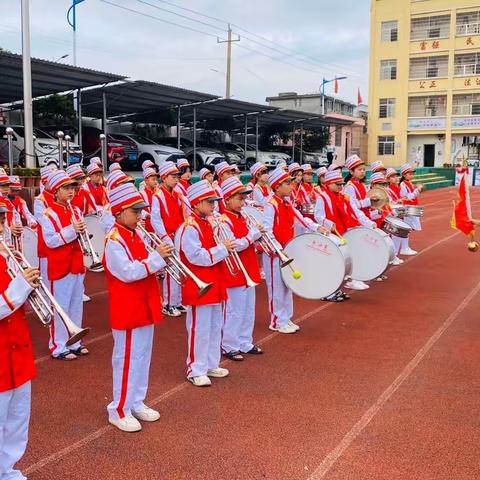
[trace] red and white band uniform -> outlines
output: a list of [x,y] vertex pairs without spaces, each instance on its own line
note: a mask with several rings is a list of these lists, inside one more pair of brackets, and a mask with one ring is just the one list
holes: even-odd
[[186,218],[190,216],[192,212],[191,206],[187,196],[187,190],[191,184],[185,180],[180,178],[177,184],[174,189],[180,196],[182,203],[183,217]]
[[[316,232],[320,226],[310,219],[306,218],[295,208],[292,205],[288,199],[282,199],[274,194],[264,207],[264,226],[267,232],[274,236],[282,248],[295,236],[295,226],[298,225],[302,230]],[[279,259],[276,255],[271,257],[263,253],[262,259],[269,302],[270,317],[270,327],[274,329],[285,327],[289,324],[293,315],[293,300],[292,291],[285,286],[281,276]]]
[[[184,222],[181,194],[174,190],[171,193],[163,184],[152,198],[151,223],[154,230],[161,240],[172,245],[175,234],[180,226]],[[163,281],[163,300],[164,306],[176,307],[182,304],[181,288],[167,272]]]
[[338,232],[339,235],[342,235],[349,229],[361,226],[350,203],[348,196],[341,192],[337,193],[326,188],[318,195],[315,207],[314,217],[316,222],[331,231]]
[[[420,188],[416,188],[410,181],[403,180],[400,185],[400,193],[401,197],[405,198],[404,204],[409,205],[418,205],[419,203],[418,198],[421,192]],[[414,231],[421,231],[422,228],[421,225],[420,217],[409,216],[405,216],[404,221],[410,225]]]
[[76,192],[74,197],[72,200],[72,205],[76,206],[80,211],[84,215],[88,215],[97,212],[97,206],[95,200],[88,190],[82,187],[80,187]]
[[225,275],[224,266],[222,262],[229,254],[224,244],[217,245],[215,241],[212,227],[209,221],[194,213],[183,224],[176,239],[176,248],[180,253],[181,259],[202,281],[214,284],[204,296],[198,297],[198,289],[192,279],[188,277],[182,288],[182,302],[187,307],[186,324],[188,335],[187,378],[191,378],[206,375],[208,371],[219,367],[221,355],[221,332],[222,328],[224,303],[228,297],[224,281]]
[[104,185],[100,184],[96,185],[91,180],[87,180],[83,186],[83,188],[87,190],[94,201],[97,210],[100,210],[108,204],[108,196],[107,191]]
[[[400,192],[400,186],[392,183],[391,182],[386,189],[389,199],[390,203],[397,204],[402,203],[402,196]],[[401,238],[395,235],[391,235],[392,241],[394,245],[395,253],[397,257],[401,249],[404,245],[408,247],[408,239]]]
[[154,325],[162,321],[160,289],[155,274],[165,267],[165,262],[158,252],[154,251],[148,253],[144,242],[137,232],[116,223],[107,236],[103,261],[105,267],[109,297],[109,315],[114,343],[112,358],[113,378],[113,400],[107,407],[109,418],[116,420],[132,416],[132,412],[140,412],[146,409],[144,402],[147,392],[154,331]]
[[371,218],[371,213],[370,209],[371,205],[371,201],[367,196],[367,192],[368,190],[366,185],[355,178],[351,178],[345,185],[344,192],[350,200],[351,207],[354,211],[357,218],[362,226],[372,228],[376,228],[376,223]]
[[39,260],[39,268],[42,279],[45,285],[49,288],[48,272],[47,263],[48,265],[47,253],[47,249],[44,238],[41,223],[40,221],[46,209],[48,209],[54,202],[54,196],[50,191],[44,188],[43,192],[38,195],[34,200],[33,209],[35,219],[37,223],[37,252]]
[[[68,206],[53,202],[51,206],[43,212],[43,216],[39,218],[46,246],[47,264],[47,270],[50,290],[57,301],[70,318],[77,326],[81,327],[83,318],[83,303],[85,268],[83,254],[78,239],[78,235],[72,224],[72,213]],[[68,339],[67,330],[62,322],[56,314],[50,329],[50,339],[49,346],[51,355],[55,357],[68,352],[68,350],[76,350],[81,347],[79,341],[67,348],[66,343]],[[78,220],[84,217],[77,207],[73,207]]]
[[23,198],[18,195],[13,197],[8,196],[7,198],[11,203],[16,211],[19,215],[22,222],[22,224],[29,226],[30,228],[34,228],[37,226],[37,222],[34,216],[28,208],[27,204]]
[[[253,347],[253,332],[255,320],[255,287],[248,288],[243,274],[239,271],[235,276],[225,267],[224,277],[228,295],[226,305],[222,339],[222,350],[226,352],[239,351],[245,353],[249,352]],[[253,282],[260,284],[261,280],[258,258],[255,251],[254,242],[260,238],[261,234],[257,228],[249,228],[243,216],[227,209],[224,214],[225,218],[224,224],[230,238],[234,239],[236,250],[245,268]]]
[[254,202],[255,203],[263,207],[271,197],[273,193],[268,185],[264,185],[256,184],[253,187],[252,197]]
[[32,288],[22,275],[18,275],[15,279],[11,279],[7,272],[7,262],[4,256],[0,254],[0,479],[26,479],[19,470],[14,470],[14,466],[23,455],[27,446],[31,400],[31,381],[36,374],[32,344],[23,306],[32,290]]

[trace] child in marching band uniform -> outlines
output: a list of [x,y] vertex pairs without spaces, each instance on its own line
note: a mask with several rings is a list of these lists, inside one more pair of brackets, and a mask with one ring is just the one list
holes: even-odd
[[7,197],[19,215],[22,223],[34,229],[37,227],[37,222],[35,218],[29,209],[26,202],[20,195],[22,188],[19,177],[17,176],[10,176],[9,192]]
[[[85,231],[85,225],[82,214],[77,207],[72,207],[75,213],[74,219],[69,204],[72,200],[75,192],[74,187],[76,182],[72,179],[62,170],[57,170],[49,175],[47,185],[49,190],[54,196],[54,201],[43,213],[40,222],[46,246],[48,276],[50,290],[60,305],[74,323],[78,326],[82,327],[83,307],[84,281],[85,271],[83,254],[77,236]],[[51,355],[54,359],[67,360],[74,360],[79,356],[87,355],[89,351],[78,342],[67,349],[66,343],[68,339],[67,330],[62,322],[56,314],[51,325],[49,346]]]
[[325,183],[325,176],[327,172],[328,171],[326,167],[321,167],[317,169],[316,173],[318,181],[318,185],[315,187],[315,191],[317,195],[317,196],[326,188]]
[[[13,280],[7,272],[8,262],[4,252],[0,252],[0,479],[26,479],[20,471],[13,468],[23,455],[27,447],[31,401],[31,380],[36,376],[33,348],[23,306],[39,279],[39,271],[35,268],[28,268],[21,272],[16,272],[16,276]],[[7,239],[5,222],[8,211],[7,205],[3,198],[0,198],[0,238]]]
[[[179,227],[184,221],[181,195],[175,190],[179,180],[179,172],[176,166],[173,162],[165,162],[159,169],[159,174],[162,180],[162,184],[152,199],[151,221],[155,232],[160,239],[168,244],[173,245],[174,236]],[[187,310],[182,306],[181,288],[175,280],[167,272],[163,281],[163,314],[175,317],[179,316]]]
[[251,183],[249,188],[253,190],[251,196],[254,203],[262,207],[263,207],[268,200],[273,194],[268,184],[268,170],[266,166],[260,162],[256,162],[250,169],[250,172],[252,176]]
[[[403,202],[400,191],[399,182],[400,178],[396,170],[392,168],[388,168],[386,171],[386,179],[388,183],[387,189],[387,195],[388,193],[390,203],[397,204]],[[404,239],[395,235],[391,235],[392,241],[394,245],[396,258],[392,261],[392,265],[399,265],[405,262],[398,257]]]
[[[227,357],[235,361],[242,361],[244,358],[242,354],[259,354],[263,353],[259,347],[253,344],[253,333],[255,318],[255,287],[247,285],[246,277],[240,272],[231,272],[226,268],[224,273],[228,296],[226,308],[222,339],[222,350]],[[248,226],[246,220],[241,214],[241,210],[245,204],[246,197],[250,193],[237,177],[231,177],[222,183],[222,192],[226,207],[224,214],[225,218],[223,224],[230,237],[235,241],[235,247],[241,261],[252,281],[258,285],[261,281],[260,270],[254,246],[254,242],[260,238],[261,232],[253,226]]]
[[156,170],[150,167],[143,168],[143,179],[144,188],[139,190],[147,206],[144,211],[147,215],[147,218],[145,220],[145,229],[149,232],[154,232],[154,229],[152,225],[152,218],[151,220],[153,199],[155,194],[159,188],[159,184],[158,180],[159,176]]
[[214,176],[213,172],[209,169],[204,167],[199,172],[199,179],[202,180],[207,180],[210,185],[213,185],[214,183]]
[[97,206],[95,200],[88,190],[84,187],[86,176],[82,169],[79,165],[70,165],[65,171],[69,177],[76,181],[75,190],[75,194],[71,204],[75,206],[81,211],[82,215],[86,215],[97,212]]
[[102,210],[108,203],[108,194],[104,184],[102,163],[98,157],[95,157],[90,160],[90,163],[87,167],[88,181],[84,184],[84,188],[88,191],[94,200],[97,211]]
[[181,259],[202,281],[213,284],[209,291],[200,297],[197,286],[189,276],[182,288],[182,299],[187,308],[187,314],[186,323],[188,335],[187,377],[194,386],[203,387],[212,385],[209,377],[224,377],[229,374],[228,370],[219,367],[221,355],[220,346],[224,303],[227,298],[226,287],[224,281],[224,270],[222,262],[235,247],[234,241],[229,239],[220,244],[215,242],[212,225],[206,218],[214,213],[214,203],[220,199],[207,181],[203,180],[196,183],[188,188],[188,196],[193,212],[180,228],[176,243],[177,249],[180,253]]
[[142,428],[139,421],[153,422],[160,418],[160,413],[146,406],[144,402],[147,390],[155,324],[161,321],[161,300],[159,286],[155,274],[166,265],[164,258],[171,256],[172,247],[165,244],[149,252],[142,238],[136,230],[142,211],[147,205],[140,194],[132,184],[128,183],[114,188],[110,191],[111,210],[116,222],[107,237],[103,262],[105,267],[109,297],[110,322],[114,343],[112,357],[113,379],[113,399],[107,408],[110,423],[125,432],[135,432]]
[[225,203],[223,199],[221,186],[223,182],[235,175],[235,167],[229,164],[225,161],[215,164],[215,176],[217,180],[217,184],[214,188],[215,192],[220,199],[218,203],[215,206],[215,210],[222,214],[225,210]]
[[191,183],[192,171],[189,163],[186,158],[179,158],[176,165],[179,172],[179,180],[174,190],[179,193],[181,197],[182,201],[182,207],[184,219],[190,216],[192,211],[188,200],[187,191]]
[[[418,198],[423,189],[422,185],[415,187],[412,182],[415,174],[415,171],[410,164],[406,164],[401,167],[400,174],[401,174],[400,187],[400,193],[404,199],[404,205],[418,205]],[[421,224],[420,217],[410,216],[405,216],[404,221],[410,225],[414,231],[421,231]],[[400,254],[410,256],[418,253],[409,246],[409,238],[405,238],[400,251]]]
[[[277,168],[270,173],[269,182],[274,194],[265,205],[264,212],[264,226],[267,232],[273,236],[282,248],[295,236],[295,223],[299,224],[310,231],[325,232],[325,229],[308,218],[304,218],[288,200],[292,191],[292,179],[290,173],[286,173],[282,168]],[[269,328],[271,330],[286,334],[293,334],[301,328],[292,321],[293,311],[293,302],[292,291],[284,285],[280,271],[280,262],[278,257],[271,257],[263,253],[263,269],[265,273],[271,318]]]
[[290,200],[292,204],[295,208],[299,208],[301,204],[301,191],[300,187],[302,182],[303,174],[301,167],[298,163],[294,162],[288,166],[288,172],[290,175],[292,180],[291,185],[291,189]]

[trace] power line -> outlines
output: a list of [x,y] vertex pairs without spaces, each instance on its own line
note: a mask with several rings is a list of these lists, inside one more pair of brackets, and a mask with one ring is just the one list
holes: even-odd
[[184,25],[169,21],[153,15],[149,14],[133,9],[117,4],[108,0],[99,0],[102,2],[121,9],[127,11],[165,23],[198,33],[200,33],[214,38],[218,38],[218,36],[211,33],[200,30]]
[[[319,61],[313,57],[286,47],[280,45],[280,48],[285,51],[282,51],[278,48],[274,48],[252,39],[242,34],[242,37],[252,42],[264,47],[278,52],[284,55],[295,57],[303,57],[310,60],[307,61],[299,59],[302,62],[318,67],[326,68],[333,67],[333,69],[341,69],[353,76],[363,77],[360,72],[357,72],[341,65]],[[205,14],[201,12],[185,7],[176,4],[166,0],[155,0],[158,2],[164,3],[179,9],[193,13],[199,16],[211,19],[221,23],[230,24],[237,29],[247,33],[267,42],[278,46],[278,43],[244,28],[232,22]],[[177,15],[176,13],[164,8],[164,11]],[[201,21],[188,17],[190,20],[202,23]],[[214,28],[219,28],[213,26],[208,24]]]

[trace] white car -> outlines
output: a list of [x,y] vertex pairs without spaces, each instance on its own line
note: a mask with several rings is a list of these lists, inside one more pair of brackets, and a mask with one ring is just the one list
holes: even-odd
[[153,161],[158,167],[166,161],[171,161],[175,162],[180,158],[185,158],[185,153],[181,150],[168,146],[158,144],[151,140],[143,136],[137,134],[111,133],[108,135],[114,140],[129,140],[134,142],[138,149],[138,164],[141,165],[144,161],[149,160]]
[[280,152],[258,150],[258,158],[257,158],[255,145],[247,144],[247,150],[245,155],[246,161],[246,168],[249,169],[256,161],[263,163],[266,167],[272,168],[287,164],[290,160],[291,157],[288,154]]
[[[45,166],[51,160],[59,162],[58,140],[39,129],[34,128],[34,145],[37,167]],[[24,127],[12,125],[13,133],[12,139],[13,141],[13,161],[14,165],[25,166],[25,154]],[[69,164],[83,163],[83,153],[78,144],[70,142],[69,149]],[[7,126],[0,126],[0,158],[8,163],[8,144],[6,132]],[[66,151],[64,146],[64,161],[66,156]]]

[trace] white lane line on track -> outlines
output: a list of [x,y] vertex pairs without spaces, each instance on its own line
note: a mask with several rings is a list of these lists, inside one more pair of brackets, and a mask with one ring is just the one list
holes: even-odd
[[[47,456],[26,468],[23,472],[28,475],[37,471],[50,464],[59,460],[102,436],[113,429],[114,427],[107,425],[95,431],[81,439],[58,451]],[[189,382],[183,382],[164,393],[156,397],[150,402],[152,406],[157,405],[168,398],[189,386]],[[449,240],[460,233],[456,232],[439,240],[405,261],[404,266],[439,245]],[[328,303],[306,313],[294,321],[298,324],[302,322],[333,305],[333,303]],[[258,343],[261,345],[280,335],[277,331],[272,333],[261,339]],[[227,365],[233,361],[225,359],[220,365]]]
[[392,396],[408,378],[450,326],[458,317],[480,291],[480,281],[448,317],[417,353],[413,359],[409,362],[397,377],[378,398],[374,404],[368,409],[360,419],[329,454],[324,458],[322,462],[307,480],[321,480],[326,476],[337,461],[368,425]]

